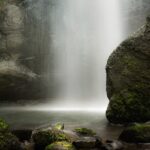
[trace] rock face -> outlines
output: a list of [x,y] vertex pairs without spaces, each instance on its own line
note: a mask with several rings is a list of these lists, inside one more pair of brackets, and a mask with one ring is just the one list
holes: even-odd
[[0,120],[0,150],[21,150],[21,144],[16,136],[15,136],[10,132],[8,124],[1,119]]
[[1,38],[0,47],[0,51],[2,52],[9,53],[9,55],[16,55],[20,53],[22,44],[23,44],[24,39],[23,35],[24,25],[24,14],[21,8],[17,5],[18,3],[14,1],[15,2],[10,2],[7,0],[5,3],[1,4],[2,6],[0,10],[1,14],[0,15],[0,40]]
[[41,85],[42,81],[41,76],[37,75],[30,69],[26,66],[21,63],[20,60],[23,54],[25,39],[25,19],[25,10],[22,4],[25,0],[0,0],[0,101],[11,101],[23,99],[33,99],[40,98],[45,96],[45,92],[41,93],[41,88],[45,87]]
[[106,68],[107,76],[107,94],[110,101],[106,114],[107,117],[110,122],[115,123],[139,122],[144,122],[150,120],[150,84],[149,85],[150,79],[150,24],[150,17],[148,17],[146,25],[141,28],[137,33],[126,40],[115,50],[109,58],[107,64]]
[[21,96],[22,94],[28,97],[31,93],[28,90],[34,83],[36,79],[36,75],[26,68],[25,67],[18,64],[12,60],[8,60],[10,61],[4,61],[0,62],[0,95],[1,101],[4,100],[8,99],[12,100],[21,98],[23,96]]
[[131,126],[130,126],[125,129],[121,134],[119,138],[120,140],[130,143],[150,143],[150,124],[136,124]]

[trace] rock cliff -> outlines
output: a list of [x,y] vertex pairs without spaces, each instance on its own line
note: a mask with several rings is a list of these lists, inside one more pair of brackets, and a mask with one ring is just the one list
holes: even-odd
[[40,77],[37,75],[31,70],[26,66],[20,63],[19,59],[23,52],[23,48],[25,39],[24,34],[24,19],[25,15],[23,5],[23,0],[0,0],[0,101],[6,100],[12,101],[22,99],[27,99],[40,98]]

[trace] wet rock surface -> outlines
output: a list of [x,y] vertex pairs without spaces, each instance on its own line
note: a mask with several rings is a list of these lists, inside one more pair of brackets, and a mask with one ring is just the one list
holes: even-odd
[[130,126],[125,129],[121,134],[119,138],[120,140],[130,143],[150,143],[150,124],[136,124],[131,126]]
[[11,131],[13,135],[14,135],[19,138],[19,140],[22,142],[31,140],[30,139],[32,134],[32,130],[26,129],[22,130],[24,129],[20,130],[19,129],[17,130],[18,129],[14,130]]
[[37,75],[30,70],[26,67],[20,64],[19,64],[13,60],[10,60],[6,61],[1,61],[0,64],[0,92],[1,102],[5,102],[9,101],[11,105],[14,101],[19,101],[20,99],[24,99],[28,100],[33,98],[34,99],[39,98],[45,95],[45,92],[41,92],[41,87],[38,85],[42,85],[41,82],[41,77]]
[[150,80],[150,64],[149,66],[150,60],[150,19],[148,16],[147,22],[139,31],[129,38],[122,43],[111,55],[108,60],[106,68],[107,74],[107,94],[110,101],[106,114],[107,117],[110,122],[115,123],[141,122],[145,122],[150,120],[150,92],[149,94],[150,86],[149,82]]
[[17,0],[16,2],[14,1],[13,3],[7,0],[6,0],[0,9],[1,14],[0,15],[0,32],[1,38],[0,47],[0,51],[5,51],[12,55],[19,55],[21,50],[21,47],[23,43],[24,39],[23,35],[24,25],[24,14],[22,8],[19,6]]
[[41,91],[42,88],[46,89],[47,88],[43,81],[44,80],[42,76],[37,74],[31,69],[24,64],[23,64],[21,60],[25,60],[25,56],[23,56],[25,50],[24,46],[25,46],[26,39],[25,34],[25,11],[24,0],[1,0],[0,3],[0,95],[1,99],[0,101],[4,102],[8,101],[11,102],[18,101],[21,99],[37,99],[44,98],[46,95],[46,90]]
[[72,145],[75,145],[75,147],[80,148],[94,148],[98,145],[96,145],[97,143],[97,139],[93,137],[84,137],[80,138],[72,143],[74,144]]
[[32,141],[33,141],[35,145],[35,149],[38,150],[44,150],[46,146],[55,142],[64,141],[69,142],[71,141],[71,137],[62,130],[60,130],[53,128],[49,128],[47,129],[37,130],[37,131],[35,130],[32,135]]
[[47,146],[45,150],[76,150],[74,146],[70,143],[65,141],[61,141],[63,142],[55,142]]
[[21,147],[21,143],[20,143],[18,138],[10,132],[10,131],[9,127],[6,122],[1,119],[0,120],[0,150],[22,150]]
[[107,150],[123,150],[124,149],[124,145],[119,141],[109,141],[107,140],[104,145],[103,144],[101,149],[104,150],[102,149]]
[[84,136],[93,136],[97,134],[93,131],[93,130],[85,128],[77,128],[73,131],[75,132],[79,135]]
[[[30,130],[17,130],[10,131],[8,124],[2,120],[0,120],[0,150],[149,150],[150,146],[149,141],[145,141],[148,143],[139,143],[139,141],[132,143],[128,142],[130,141],[126,141],[121,138],[125,131],[126,133],[128,128],[129,131],[129,127],[123,131],[119,138],[119,140],[113,140],[103,139],[100,137],[96,135],[79,135],[78,133],[74,132],[75,128],[73,131],[69,130],[59,129],[53,128],[56,126],[54,125],[53,125],[41,128],[38,128],[32,131]],[[147,132],[147,127],[143,126],[143,124],[141,124],[142,128],[143,128],[140,132],[140,134],[142,130],[144,136],[145,136],[145,132]],[[56,125],[63,125],[63,129],[64,128],[64,124],[60,123],[56,123]],[[91,129],[83,128],[89,131],[95,132]],[[130,138],[130,136],[129,135],[124,138]],[[140,125],[138,123],[138,129]],[[144,125],[148,125],[150,124],[146,124]],[[135,138],[136,140],[136,137],[132,137]],[[137,130],[137,125],[136,128]]]

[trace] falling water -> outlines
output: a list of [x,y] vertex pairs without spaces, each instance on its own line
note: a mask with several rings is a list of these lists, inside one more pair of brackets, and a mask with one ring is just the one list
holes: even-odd
[[105,84],[105,69],[106,61],[108,57],[114,48],[118,45],[121,40],[121,20],[119,8],[119,0],[95,0],[94,2],[90,0],[75,1],[73,0],[66,0],[64,1],[59,1],[58,6],[57,4],[51,12],[52,14],[50,20],[51,21],[52,37],[52,44],[54,52],[55,68],[55,80],[58,81],[59,88],[58,98],[62,105],[70,107],[96,107],[106,107],[107,101],[106,97]]
[[30,67],[34,68],[35,72],[41,74],[44,78],[47,85],[47,91],[48,95],[55,94],[55,99],[49,98],[50,106],[46,104],[48,109],[53,108],[64,109],[68,108],[72,109],[89,109],[87,108],[96,109],[106,109],[108,101],[106,95],[106,83],[105,66],[108,58],[111,53],[117,46],[122,41],[132,32],[140,26],[145,17],[146,13],[149,9],[145,9],[145,6],[148,0],[96,0],[93,1],[89,0],[26,0],[27,4],[26,14],[27,18],[26,27],[28,40],[25,49],[25,54],[37,58],[34,62],[29,64]]
[[50,100],[50,106],[60,108],[74,108],[88,109],[89,107],[95,109],[105,109],[107,104],[105,81],[105,67],[107,59],[110,54],[122,40],[122,33],[119,0],[97,0],[93,1],[89,0],[76,1],[72,0],[65,0],[61,1],[55,0],[27,0],[29,7],[27,7],[27,21],[28,43],[28,52],[36,57],[40,52],[40,57],[38,60],[38,64],[33,63],[35,70],[45,76],[45,80],[48,85],[48,94],[55,90],[56,94],[56,98],[54,101]]

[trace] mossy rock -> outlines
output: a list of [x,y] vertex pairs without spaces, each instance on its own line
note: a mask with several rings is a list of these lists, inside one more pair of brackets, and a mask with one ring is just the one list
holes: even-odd
[[64,141],[60,141],[62,142],[55,142],[47,146],[45,150],[75,150],[75,148],[71,143]]
[[77,140],[74,141],[73,144],[77,149],[90,149],[95,148],[101,146],[102,142],[96,137],[91,137],[87,136],[89,137],[81,137]]
[[36,149],[42,150],[40,149],[45,149],[46,146],[56,141],[70,141],[69,137],[62,131],[61,130],[51,129],[53,130],[43,131],[39,131],[33,134],[32,137],[33,140],[35,144]]
[[9,130],[9,125],[2,119],[0,119],[0,133],[8,132]]
[[2,119],[0,119],[0,150],[21,150],[21,146],[18,138],[10,132],[9,125]]
[[120,140],[130,143],[150,143],[150,124],[135,124],[135,125],[127,127],[121,134],[119,138]]
[[91,129],[85,128],[77,128],[73,130],[75,131],[75,132],[80,135],[87,136],[93,136],[97,134]]
[[53,127],[54,129],[59,130],[63,130],[64,128],[64,124],[62,123],[58,123],[60,122],[56,123]]
[[8,132],[9,133],[0,133],[0,150],[21,150],[21,146],[19,141],[17,137]]
[[149,103],[146,98],[143,98],[141,94],[133,91],[125,90],[121,90],[123,91],[116,93],[118,94],[114,94],[111,98],[109,106],[106,112],[106,115],[110,122],[117,123],[121,123],[136,122],[144,122],[148,120],[149,120],[150,114]]
[[145,122],[150,120],[150,84],[149,85],[150,77],[150,40],[150,19],[147,19],[147,23],[136,33],[120,44],[117,48],[111,55],[108,60],[106,68],[107,76],[107,95],[110,101],[106,114],[108,120],[112,123],[117,123],[140,122]]

